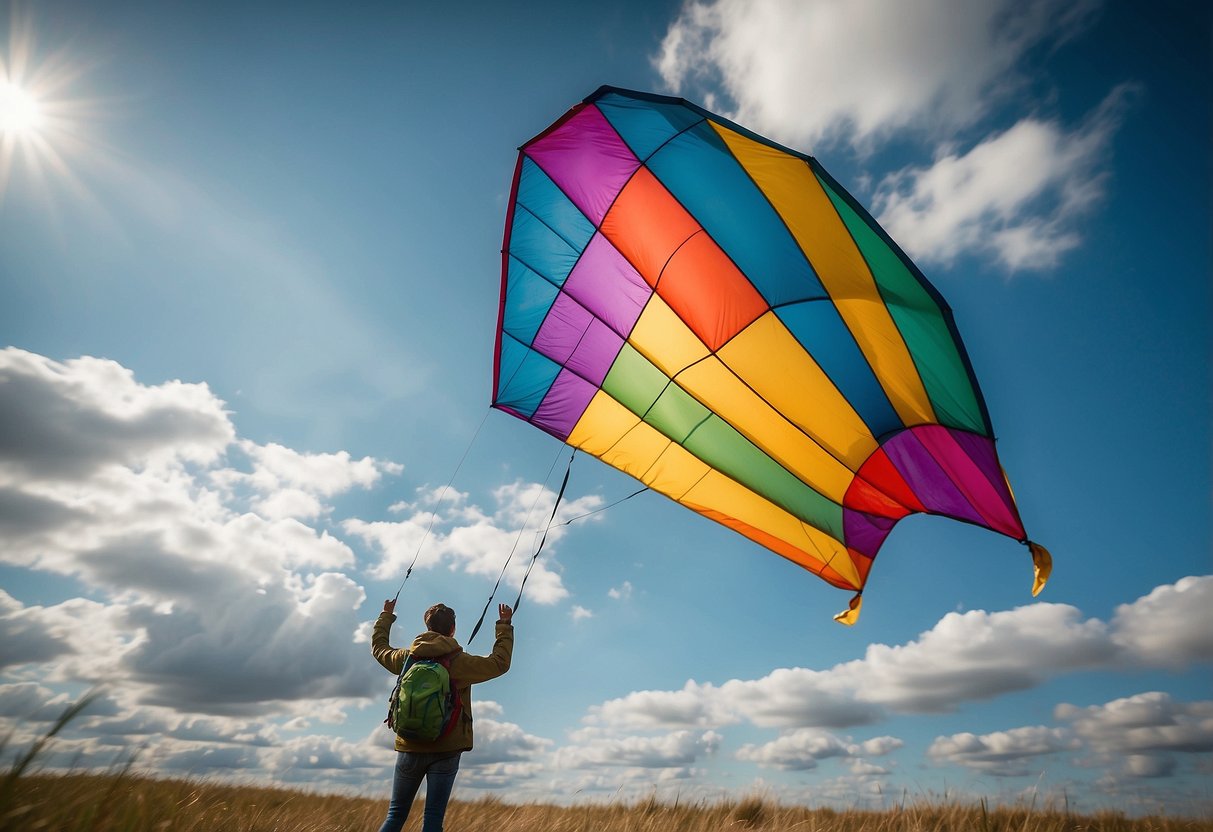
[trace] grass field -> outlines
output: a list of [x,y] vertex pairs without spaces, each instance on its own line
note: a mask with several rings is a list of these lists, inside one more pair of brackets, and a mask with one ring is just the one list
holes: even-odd
[[[312,794],[304,792],[190,781],[154,780],[123,775],[37,774],[6,781],[0,791],[0,830],[64,832],[150,832],[162,830],[177,832],[347,832],[354,830],[376,831],[382,820],[387,800]],[[636,804],[563,807],[535,804],[514,805],[493,799],[451,803],[445,827],[460,832],[707,832],[736,829],[795,830],[806,832],[1102,832],[1179,832],[1185,830],[1213,832],[1213,821],[1162,817],[1130,818],[1109,814],[1086,816],[1022,808],[988,808],[956,804],[920,804],[889,811],[838,811],[781,806],[757,798],[713,804],[670,805],[652,801]],[[420,827],[420,804],[405,827],[414,831]]]

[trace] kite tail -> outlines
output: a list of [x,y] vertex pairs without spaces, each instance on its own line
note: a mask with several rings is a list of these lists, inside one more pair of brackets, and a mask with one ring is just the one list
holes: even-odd
[[1046,548],[1027,539],[1025,542],[1028,547],[1032,557],[1034,570],[1034,578],[1032,590],[1032,596],[1037,596],[1044,588],[1051,574],[1053,564],[1051,555]]
[[857,621],[861,610],[862,602],[862,589],[849,602],[848,609],[834,616],[834,620],[847,626],[853,626]]

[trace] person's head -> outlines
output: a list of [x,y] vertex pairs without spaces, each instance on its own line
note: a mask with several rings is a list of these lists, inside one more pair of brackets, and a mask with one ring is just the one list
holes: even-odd
[[454,610],[440,603],[432,606],[424,613],[424,622],[428,630],[449,636],[454,634],[456,620]]

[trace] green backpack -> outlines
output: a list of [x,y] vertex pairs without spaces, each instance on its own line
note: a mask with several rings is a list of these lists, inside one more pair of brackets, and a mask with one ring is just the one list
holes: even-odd
[[458,721],[462,710],[457,688],[450,678],[449,667],[452,654],[440,657],[418,658],[410,654],[406,660],[390,699],[386,723],[397,735],[407,740],[431,742],[447,735]]

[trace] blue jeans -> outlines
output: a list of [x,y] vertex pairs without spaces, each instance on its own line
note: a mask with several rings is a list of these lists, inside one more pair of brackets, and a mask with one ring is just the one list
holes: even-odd
[[398,752],[388,813],[379,832],[400,832],[409,814],[423,777],[427,783],[422,832],[442,832],[445,813],[459,767],[461,752]]

